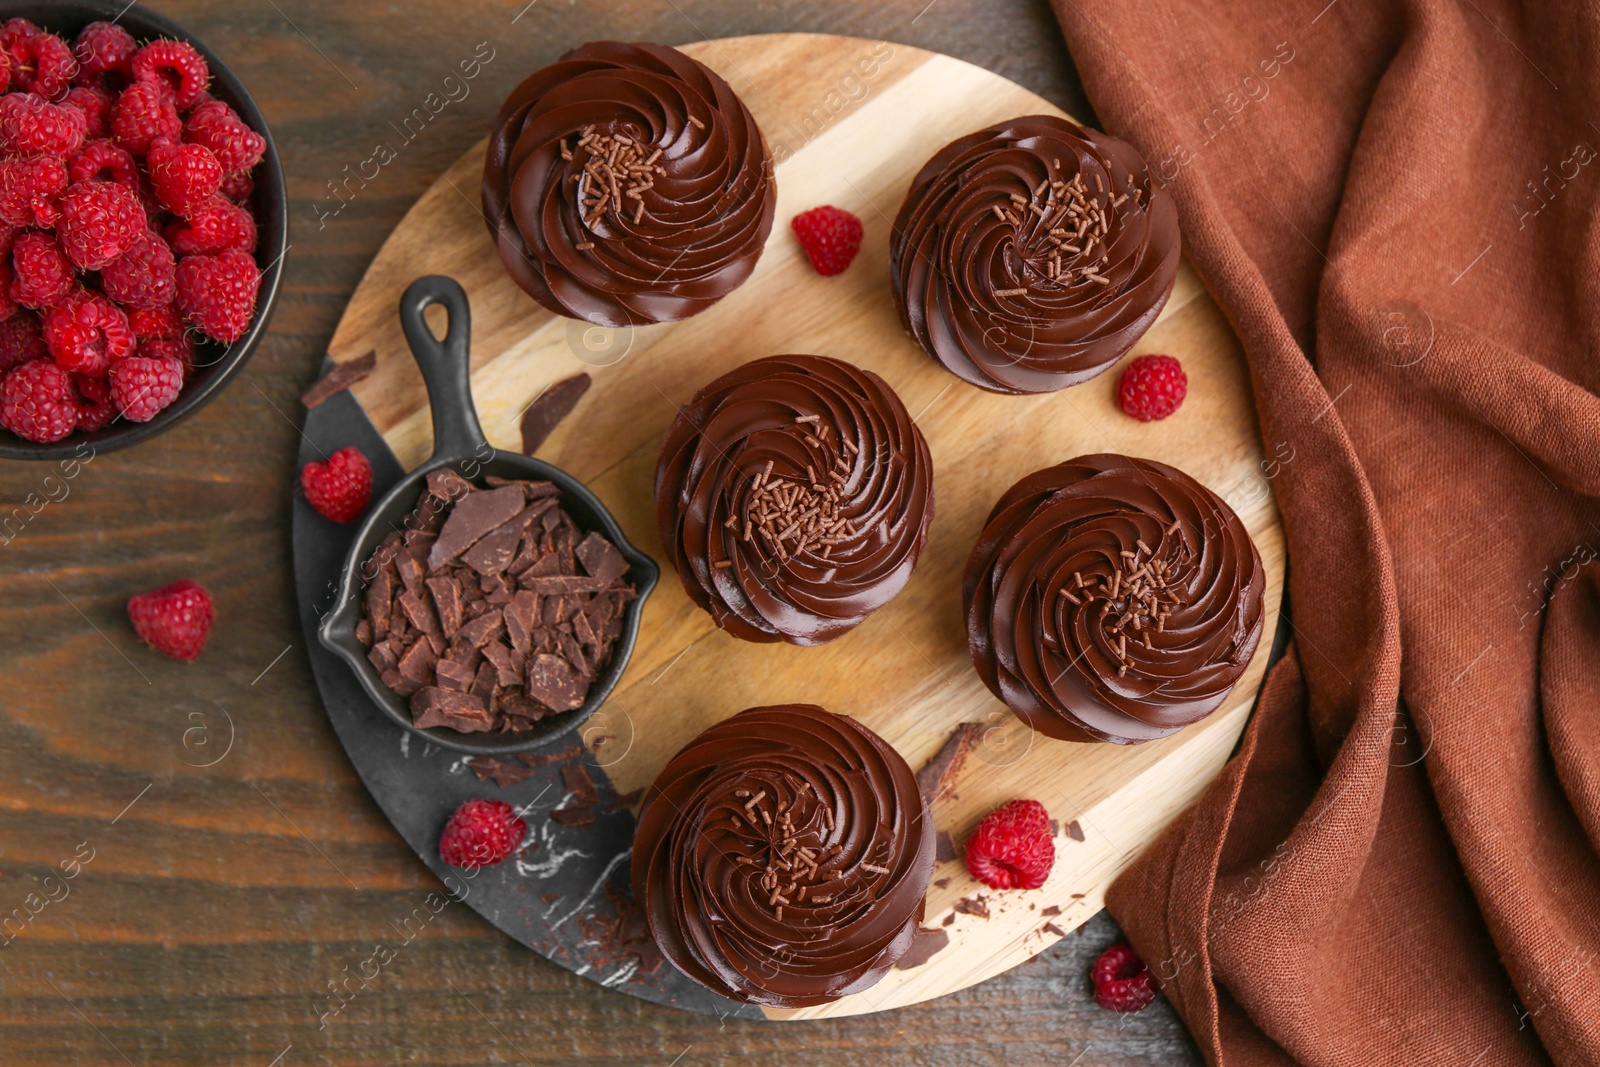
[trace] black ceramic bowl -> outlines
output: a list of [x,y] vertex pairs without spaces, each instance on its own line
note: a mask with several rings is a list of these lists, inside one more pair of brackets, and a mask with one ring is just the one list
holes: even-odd
[[258,226],[256,261],[263,271],[255,315],[244,336],[228,346],[206,340],[196,350],[197,365],[179,398],[148,422],[136,423],[120,418],[92,433],[77,432],[58,442],[39,444],[25,441],[0,428],[0,459],[52,459],[81,454],[84,444],[101,453],[134,445],[163,433],[207,403],[238,373],[263,337],[278,295],[287,236],[287,201],[281,161],[263,115],[243,84],[216,53],[182,27],[142,5],[124,0],[77,0],[73,2],[0,2],[0,21],[22,16],[71,42],[85,25],[98,20],[114,21],[141,42],[157,38],[186,40],[208,61],[212,77],[210,94],[230,105],[248,125],[267,140],[265,156],[252,173],[255,187],[250,204]]
[[[334,604],[319,629],[319,641],[348,664],[367,693],[397,725],[447,749],[478,755],[502,755],[539,748],[570,732],[591,716],[609,696],[622,675],[636,642],[643,605],[659,578],[659,565],[627,540],[611,513],[587,487],[565,472],[539,460],[491,448],[482,432],[470,393],[469,370],[470,307],[465,293],[454,279],[428,275],[412,283],[400,299],[402,327],[428,387],[434,433],[434,453],[370,509],[349,551]],[[384,685],[355,632],[363,613],[364,566],[385,535],[400,528],[421,499],[428,473],[447,467],[478,484],[486,476],[553,481],[559,488],[561,504],[580,529],[601,532],[630,564],[626,576],[639,595],[624,608],[623,627],[607,664],[597,675],[582,706],[541,719],[528,732],[464,734],[444,727],[420,729],[413,724],[408,701]],[[448,311],[448,331],[443,341],[436,339],[423,318],[427,307],[439,303]]]

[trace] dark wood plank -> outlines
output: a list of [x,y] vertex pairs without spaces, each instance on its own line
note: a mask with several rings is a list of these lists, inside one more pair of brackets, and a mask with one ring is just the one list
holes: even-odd
[[[1124,1064],[1198,1062],[1165,1002],[1126,1020],[1094,1007],[1084,974],[1094,953],[1118,935],[1103,915],[1031,964],[959,995],[884,1016],[792,1025],[723,1021],[662,1009],[593,985],[520,949],[459,905],[445,908],[362,988],[360,965],[435,886],[367,797],[325,723],[298,636],[286,528],[301,394],[367,261],[415,197],[485,129],[503,94],[530,70],[585,39],[609,35],[669,42],[797,28],[882,37],[947,52],[997,70],[1079,114],[1088,114],[1044,0],[898,0],[870,5],[803,0],[758,4],[535,3],[526,9],[484,0],[257,4],[188,0],[154,5],[191,27],[231,60],[270,116],[289,174],[292,228],[286,285],[270,336],[232,389],[185,425],[136,451],[96,457],[70,480],[42,464],[0,466],[0,518],[36,494],[56,498],[0,539],[0,809],[0,919],[48,887],[57,895],[0,947],[0,1064],[242,1064],[723,1063],[750,1056],[798,1064],[980,1064],[1037,1061]],[[220,620],[204,659],[186,667],[139,649],[122,613],[126,596],[185,575],[205,583],[217,599]],[[340,209],[331,192],[482,41],[495,53],[467,94],[427,125]],[[319,1028],[333,982],[358,992]],[[90,849],[93,857],[70,882],[41,881]]]

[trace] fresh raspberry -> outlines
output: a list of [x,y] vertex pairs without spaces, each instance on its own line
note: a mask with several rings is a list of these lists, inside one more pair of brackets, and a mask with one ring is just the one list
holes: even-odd
[[18,227],[35,226],[47,228],[54,225],[59,216],[57,202],[67,187],[67,172],[65,164],[58,158],[50,157],[0,161],[0,221]]
[[17,44],[29,37],[40,35],[46,31],[26,18],[11,18],[0,26],[0,49],[10,54]]
[[237,204],[243,204],[249,200],[254,191],[254,181],[248,173],[226,175],[219,192],[231,201]]
[[25,307],[37,309],[50,306],[65,298],[73,289],[75,282],[74,269],[51,234],[36,231],[25,233],[16,238],[12,252],[14,274],[10,294],[14,300]]
[[841,209],[825,205],[805,211],[791,219],[791,227],[818,275],[829,276],[839,274],[849,266],[859,251],[863,236],[863,224],[857,216]]
[[462,804],[451,817],[441,834],[439,846],[441,860],[453,867],[472,869],[498,864],[513,855],[521,845],[526,833],[526,823],[509,804],[501,800],[473,799]]
[[1143,355],[1132,360],[1123,371],[1118,384],[1118,402],[1124,412],[1142,422],[1164,419],[1174,413],[1185,399],[1187,388],[1187,376],[1177,358],[1164,355]]
[[1095,989],[1095,1000],[1102,1008],[1121,1013],[1138,1012],[1154,1001],[1156,992],[1149,970],[1131,946],[1125,942],[1111,946],[1099,956],[1089,973]]
[[32,156],[66,156],[78,151],[84,143],[87,127],[87,119],[85,109],[64,104],[52,104],[41,97],[30,93],[9,93],[0,97],[0,153],[14,159]]
[[50,354],[44,341],[41,321],[38,315],[28,310],[19,310],[11,317],[0,323],[0,377],[12,368],[33,360],[47,358]]
[[121,186],[111,182],[92,180],[71,185],[59,202],[60,218],[57,227],[57,235],[63,250],[74,265],[83,270],[98,270],[128,250],[147,231],[147,217],[136,196]]
[[71,49],[64,40],[54,34],[39,32],[16,38],[6,49],[11,62],[11,87],[52,100],[61,98],[71,85],[79,67]]
[[147,422],[176,399],[183,386],[183,367],[178,360],[162,357],[151,357],[135,354],[111,364],[110,379],[113,399],[119,412],[132,422]]
[[88,432],[102,428],[113,420],[117,413],[108,379],[90,377],[80,374],[71,376],[76,395],[77,419],[77,429]]
[[120,26],[106,21],[91,22],[80,32],[74,43],[73,50],[80,67],[80,75],[97,76],[113,72],[126,75],[130,73],[132,59],[138,48],[137,42],[129,32]]
[[125,314],[104,295],[82,291],[74,296],[48,309],[43,316],[43,334],[51,355],[62,368],[91,377],[105,377],[114,363],[133,354],[135,342]]
[[213,100],[199,105],[190,114],[185,123],[183,137],[185,141],[205,146],[213,152],[227,175],[234,176],[245,174],[263,158],[266,146],[265,139],[249,127],[226,102]]
[[110,298],[128,307],[154,310],[170,305],[176,296],[176,261],[172,250],[159,235],[146,231],[122,255],[104,266],[100,271],[101,288]]
[[259,269],[251,256],[242,252],[225,252],[215,255],[189,255],[180,260],[177,269],[177,303],[189,321],[211,337],[222,342],[232,342],[244,335],[253,314],[261,277]]
[[0,93],[9,90],[12,76],[12,63],[9,54],[0,49]]
[[220,164],[209,149],[197,144],[179,144],[163,137],[151,143],[146,159],[147,171],[155,197],[163,207],[181,216],[185,216],[214,195],[220,187],[223,175]]
[[166,234],[174,250],[181,254],[211,254],[231,250],[254,252],[257,244],[257,231],[254,218],[250,211],[219,195],[214,196],[191,212],[184,224],[176,225]]
[[176,106],[182,112],[194,106],[205,91],[210,79],[209,67],[205,59],[188,43],[174,40],[157,40],[145,45],[134,54],[131,64],[131,74],[136,82],[160,82],[173,93]]
[[12,283],[14,279],[14,272],[8,257],[0,261],[0,324],[12,318],[21,310],[20,306],[10,294]]
[[325,462],[310,462],[301,469],[301,483],[306,499],[319,514],[336,523],[348,523],[360,517],[366,509],[370,498],[372,483],[372,469],[364,454],[355,447],[347,447],[336,452]]
[[169,339],[184,336],[186,326],[175,305],[170,304],[164,307],[153,309],[129,308],[127,312],[131,326],[137,338],[141,340],[152,339]]
[[1038,801],[1018,799],[1007,803],[984,818],[974,831],[966,846],[966,864],[972,875],[992,889],[1036,889],[1044,884],[1053,866],[1056,855],[1047,810]]
[[68,178],[73,183],[106,178],[137,196],[142,192],[140,173],[132,155],[109,139],[95,139],[87,142],[77,154],[71,157],[68,163]]
[[192,662],[198,659],[212,627],[215,616],[214,604],[208,592],[195,581],[184,579],[150,592],[131,597],[127,605],[128,615],[138,636],[154,649],[178,660]]
[[85,134],[88,139],[108,137],[110,131],[109,115],[113,100],[110,94],[100,89],[86,86],[76,86],[69,90],[63,100],[63,105],[76,107],[85,113]]
[[138,354],[150,358],[164,358],[176,361],[181,365],[183,381],[187,383],[196,365],[196,345],[192,335],[186,333],[173,338],[157,339],[150,339],[139,342]]
[[0,384],[0,425],[26,440],[38,443],[57,441],[71,434],[77,425],[77,408],[69,374],[50,360],[36,360],[11,369]]
[[111,115],[112,134],[117,143],[136,155],[143,155],[157,137],[164,137],[175,140],[181,136],[182,123],[167,85],[157,82],[137,82],[125,90],[113,105]]

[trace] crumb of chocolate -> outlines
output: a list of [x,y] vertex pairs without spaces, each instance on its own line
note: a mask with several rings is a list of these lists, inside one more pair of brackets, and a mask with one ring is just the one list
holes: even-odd
[[989,918],[990,914],[985,896],[980,895],[963,898],[957,901],[953,907],[955,912],[973,915],[985,919]]
[[516,761],[487,756],[478,756],[470,759],[468,765],[480,780],[487,780],[502,788],[516,785],[530,777],[534,772],[533,768]]
[[1061,911],[1060,906],[1052,905],[1040,910],[1041,917],[1051,917],[1060,915]]
[[1070,838],[1075,841],[1082,842],[1086,840],[1084,832],[1076,819],[1067,824],[1067,833]]
[[1041,932],[1052,934],[1058,938],[1066,936],[1066,932],[1053,923],[1047,922],[1041,928]]
[[934,880],[933,886],[938,889],[942,889],[947,888],[951,880],[947,877]]

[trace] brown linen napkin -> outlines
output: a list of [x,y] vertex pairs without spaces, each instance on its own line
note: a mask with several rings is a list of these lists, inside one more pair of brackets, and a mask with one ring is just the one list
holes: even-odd
[[1180,206],[1187,251],[1245,344],[1267,455],[1289,542],[1294,644],[1270,677],[1238,754],[1202,800],[1114,886],[1109,903],[1214,1064],[1600,1064],[1600,345],[1600,10],[1595,3],[1519,5],[1491,0],[1298,0],[1292,3],[1052,0],[1102,124],[1137,144]]

